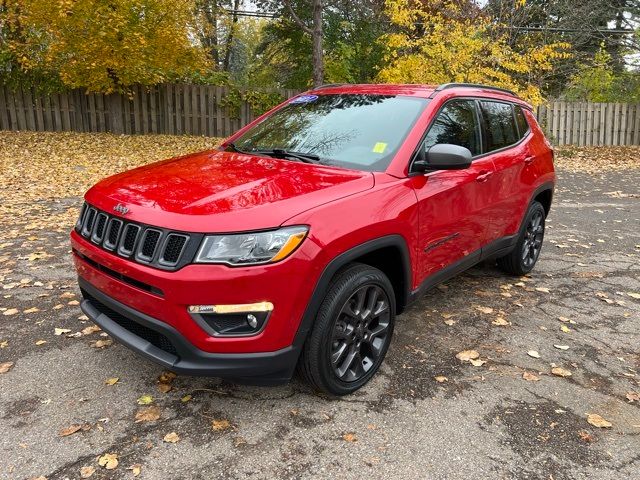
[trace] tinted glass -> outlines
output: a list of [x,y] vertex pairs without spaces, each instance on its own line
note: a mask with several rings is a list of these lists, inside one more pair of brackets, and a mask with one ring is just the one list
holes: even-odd
[[511,104],[486,101],[480,101],[481,112],[485,122],[486,130],[486,143],[485,152],[493,151],[513,144],[518,141],[518,136]]
[[321,156],[321,163],[371,171],[384,171],[420,114],[428,103],[427,99],[415,97],[355,94],[337,94],[333,95],[305,95],[292,100],[289,104],[278,110],[238,138],[233,143],[240,149],[246,151],[284,149],[299,153],[312,153]]
[[480,154],[479,127],[476,112],[475,102],[469,100],[449,101],[438,115],[426,136],[424,145],[427,150],[432,146],[436,144],[452,144],[462,146],[470,150],[473,155]]
[[529,130],[529,125],[522,110],[521,106],[514,106],[515,116],[519,134],[519,138],[523,138]]

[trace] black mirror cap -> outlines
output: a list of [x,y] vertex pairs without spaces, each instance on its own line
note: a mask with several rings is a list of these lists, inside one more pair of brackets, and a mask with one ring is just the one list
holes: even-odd
[[451,170],[468,168],[471,164],[472,160],[472,155],[469,149],[461,146],[450,144],[436,144],[430,148],[426,154],[426,162],[429,169],[436,170]]

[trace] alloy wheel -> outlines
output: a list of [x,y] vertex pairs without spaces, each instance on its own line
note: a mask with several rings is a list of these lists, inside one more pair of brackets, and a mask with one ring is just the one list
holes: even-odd
[[544,234],[544,219],[542,211],[536,211],[528,223],[525,233],[524,241],[522,247],[522,261],[526,268],[530,268],[536,261],[540,253]]
[[390,316],[389,298],[383,289],[378,285],[368,284],[357,289],[345,303],[337,317],[334,327],[331,342],[331,365],[336,377],[345,382],[353,382],[359,380],[371,370],[383,354],[389,336]]

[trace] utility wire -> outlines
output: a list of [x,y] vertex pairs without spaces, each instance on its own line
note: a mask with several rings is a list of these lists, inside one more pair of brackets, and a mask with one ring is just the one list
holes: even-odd
[[[500,28],[511,30],[530,31],[569,33],[578,33],[585,31],[582,29],[568,28],[528,26],[504,26]],[[243,17],[248,17],[274,19],[281,18],[281,16],[275,13],[269,12],[262,12],[241,10],[223,9],[227,14]],[[616,35],[627,35],[635,33],[633,29],[595,29],[588,32],[593,33]],[[420,22],[416,22],[416,25],[425,25]]]

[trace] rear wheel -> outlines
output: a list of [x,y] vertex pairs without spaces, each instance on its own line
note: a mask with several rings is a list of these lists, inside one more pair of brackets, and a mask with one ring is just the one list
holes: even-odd
[[385,356],[392,336],[395,318],[395,299],[392,287],[387,277],[378,269],[363,264],[355,264],[338,275],[331,283],[327,294],[320,308],[313,328],[306,342],[300,359],[299,370],[302,375],[313,387],[333,395],[345,395],[353,392],[368,382],[379,368]]
[[498,264],[505,272],[515,275],[523,275],[531,271],[537,262],[543,243],[545,227],[545,210],[541,203],[534,201],[530,206],[524,221],[524,227],[520,234],[514,250],[507,255],[496,260]]

